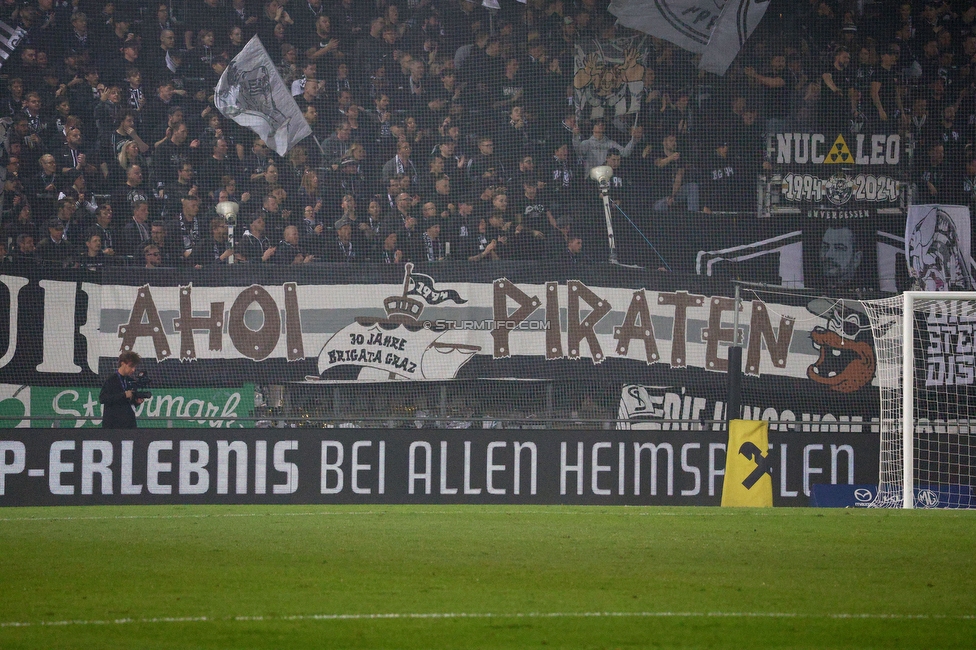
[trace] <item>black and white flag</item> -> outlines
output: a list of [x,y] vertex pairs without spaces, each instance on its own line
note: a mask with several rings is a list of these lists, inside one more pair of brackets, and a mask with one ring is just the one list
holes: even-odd
[[4,64],[9,57],[15,51],[22,41],[27,35],[27,31],[20,27],[13,27],[0,20],[0,68]]
[[246,45],[222,74],[215,89],[215,105],[222,114],[258,134],[273,149],[283,157],[292,146],[313,133],[259,38],[255,35]]
[[699,65],[700,69],[720,75],[724,74],[742,46],[758,24],[766,11],[769,0],[712,0],[708,3],[697,0],[612,0],[609,9],[622,25],[671,42],[682,48],[702,55]]
[[417,273],[412,273],[409,278],[409,289],[405,295],[417,295],[423,297],[426,302],[431,305],[437,305],[448,300],[450,300],[457,304],[465,304],[467,301],[461,298],[457,291],[452,289],[444,290],[437,290],[434,279],[428,275]]
[[976,289],[973,276],[970,209],[966,206],[940,205],[913,205],[909,207],[906,221],[905,250],[910,275],[915,289],[925,291],[971,291]]

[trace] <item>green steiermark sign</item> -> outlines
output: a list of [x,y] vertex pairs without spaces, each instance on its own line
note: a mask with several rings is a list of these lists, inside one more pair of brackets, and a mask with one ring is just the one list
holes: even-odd
[[[152,388],[152,397],[137,407],[136,412],[142,426],[192,428],[248,428],[254,426],[253,414],[255,391],[254,384],[246,384],[240,387],[228,388]],[[98,400],[100,387],[39,387],[0,385],[0,428],[27,427],[41,428],[58,427],[88,428],[101,426],[102,407]],[[45,418],[31,421],[30,417]]]

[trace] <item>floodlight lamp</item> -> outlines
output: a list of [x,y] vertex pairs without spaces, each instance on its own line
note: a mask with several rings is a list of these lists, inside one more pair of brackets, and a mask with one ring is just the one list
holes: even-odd
[[236,223],[237,216],[240,208],[239,203],[232,201],[222,201],[217,204],[215,208],[216,212],[225,218],[228,224],[232,224]]
[[595,180],[602,185],[609,184],[613,176],[613,169],[609,166],[604,165],[591,168],[589,175],[591,179]]

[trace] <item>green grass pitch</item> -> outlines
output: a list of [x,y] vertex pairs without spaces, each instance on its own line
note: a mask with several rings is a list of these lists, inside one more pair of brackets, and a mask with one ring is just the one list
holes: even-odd
[[260,507],[184,506],[0,509],[0,648],[338,648],[713,647],[972,648],[976,641],[976,513],[945,511],[493,506],[314,506]]

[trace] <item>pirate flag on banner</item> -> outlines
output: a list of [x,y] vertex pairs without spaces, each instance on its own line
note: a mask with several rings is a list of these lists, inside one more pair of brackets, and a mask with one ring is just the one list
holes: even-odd
[[214,104],[222,114],[256,133],[281,156],[285,155],[291,147],[312,134],[311,130],[259,38],[255,35],[233,60],[221,76],[215,89]]
[[434,283],[434,279],[428,275],[417,273],[412,273],[409,279],[409,289],[405,295],[418,295],[424,298],[429,305],[437,305],[445,301],[450,300],[457,304],[465,304],[467,301],[461,298],[457,291],[453,290],[438,290]]

